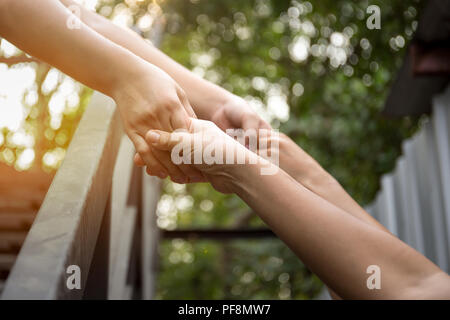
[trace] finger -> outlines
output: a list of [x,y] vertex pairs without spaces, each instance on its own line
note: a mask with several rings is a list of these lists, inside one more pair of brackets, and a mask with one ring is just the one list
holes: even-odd
[[177,167],[188,177],[188,181],[186,182],[202,182],[204,179],[202,173],[191,165],[187,164],[182,164]]
[[171,157],[169,152],[155,149],[153,149],[153,153],[160,163],[164,163],[164,165],[168,173],[172,180],[173,181],[177,183],[188,183],[189,181],[189,177],[177,166],[172,162]]
[[151,175],[160,177],[161,179],[166,178],[168,174],[166,170],[162,164],[155,158],[150,147],[140,135],[135,135],[133,140],[135,147],[141,158],[147,167],[147,173]]
[[179,103],[174,101],[175,105],[172,105],[166,109],[160,109],[158,114],[158,118],[160,125],[159,127],[153,126],[149,126],[148,129],[158,129],[163,130],[168,132],[172,132],[176,128],[172,125],[172,121],[171,119],[180,109],[181,108],[177,106]]
[[243,117],[242,129],[244,130],[245,142],[245,146],[248,148],[250,144],[252,144],[251,148],[256,149],[257,147],[258,133],[259,129],[258,127],[259,121],[258,117],[256,115],[250,114],[252,115],[247,115]]
[[170,119],[170,124],[173,129],[170,131],[173,131],[177,129],[188,129],[189,123],[189,118],[186,112],[182,106],[180,105],[177,111],[177,112],[172,113]]
[[247,114],[243,116],[242,127],[242,129],[247,130],[252,129],[257,130],[259,129],[259,125],[260,119],[258,115],[254,114]]
[[220,121],[216,122],[217,126],[223,131],[226,132],[227,129],[229,129],[233,128],[233,126],[231,122],[226,118],[222,118],[224,119],[220,119]]
[[272,130],[272,128],[270,124],[264,120],[262,119],[260,119],[259,124],[259,129],[263,129]]
[[136,166],[140,167],[144,167],[145,166],[145,162],[144,162],[138,152],[134,155],[134,159],[133,159]]
[[233,108],[224,108],[224,113],[225,117],[229,122],[231,125],[228,127],[239,128],[243,128],[244,108],[241,108],[235,107]]
[[186,94],[181,88],[177,88],[177,94],[188,115],[190,117],[198,119],[192,107]]
[[[146,137],[146,142],[159,149],[167,151],[172,150],[178,143],[183,143],[183,138],[186,142],[190,136],[188,133],[179,132],[169,133],[161,131],[150,131]],[[176,168],[182,172],[184,176],[188,177],[188,182],[197,182],[204,181],[204,178],[200,171],[199,171],[191,165],[182,163],[175,166],[171,157],[168,157],[169,153],[165,152],[163,158],[159,158],[160,162],[165,163],[167,169],[171,172],[171,168]],[[168,162],[171,167],[167,167]],[[191,156],[188,157],[191,159]]]
[[[249,114],[245,116],[244,117],[243,124],[243,128],[246,133],[246,134],[251,136],[252,137],[248,140],[257,138],[258,142],[261,138],[261,134],[265,132],[269,131],[272,129],[270,125],[265,121],[259,117],[256,113],[252,114]],[[256,133],[256,137],[252,136]],[[255,130],[255,133],[253,133],[253,130]]]
[[183,142],[184,139],[188,143],[190,140],[190,134],[178,131],[171,133],[163,131],[157,130],[150,130],[146,135],[146,142],[151,145],[160,150],[170,151],[178,144]]

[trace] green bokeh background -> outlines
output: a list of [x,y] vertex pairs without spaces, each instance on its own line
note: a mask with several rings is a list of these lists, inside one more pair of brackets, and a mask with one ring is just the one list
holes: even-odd
[[[152,32],[140,29],[140,19],[151,11],[160,10],[165,28],[161,49],[180,63],[230,91],[262,106],[260,112],[267,117],[266,106],[274,88],[289,104],[289,119],[270,118],[274,127],[289,135],[339,181],[362,206],[370,203],[379,188],[380,175],[392,170],[401,151],[401,142],[415,132],[421,122],[412,118],[386,119],[379,114],[416,27],[422,1],[415,0],[365,1],[335,0],[301,1],[275,0],[167,0],[163,1],[137,0],[101,0],[97,6],[98,12],[111,19],[120,14],[128,16],[128,25],[146,37]],[[321,291],[322,283],[277,239],[253,240],[214,241],[177,239],[163,241],[160,247],[160,270],[158,275],[157,294],[158,299],[311,299]],[[163,228],[209,228],[262,227],[262,223],[238,197],[218,193],[206,184],[183,186],[164,181],[164,194],[158,206],[158,225]],[[46,151],[66,148],[92,91],[83,87],[78,90],[80,100],[78,108],[63,114],[60,127],[49,127],[50,116],[46,107],[62,81],[50,92],[42,91],[42,85],[50,70],[49,66],[33,64],[36,74],[37,102],[30,107],[25,125],[36,137],[36,166],[49,170],[41,160]],[[334,32],[345,35],[345,59],[337,64],[327,52]],[[14,157],[20,154],[21,148],[7,143],[11,133],[2,128],[6,143],[0,146],[0,161],[13,165]],[[381,8],[381,30],[369,30],[366,26],[366,7],[373,4]],[[299,38],[309,42],[309,53],[306,59],[297,62],[292,57],[292,46]]]

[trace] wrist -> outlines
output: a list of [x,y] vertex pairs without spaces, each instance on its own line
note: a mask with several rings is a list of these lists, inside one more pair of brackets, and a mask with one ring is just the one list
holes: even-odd
[[148,74],[148,68],[147,63],[138,57],[131,54],[125,54],[120,61],[120,63],[116,63],[112,72],[113,76],[111,78],[111,84],[108,90],[107,94],[117,102],[124,99],[128,99],[134,97],[135,99],[138,92],[139,87],[135,81],[141,81],[143,77]]
[[259,179],[264,176],[276,174],[279,170],[279,168],[265,159],[245,148],[244,147],[246,153],[245,160],[245,164],[237,164],[229,166],[227,174],[230,187],[231,190],[238,195],[251,194],[256,185],[259,183]]

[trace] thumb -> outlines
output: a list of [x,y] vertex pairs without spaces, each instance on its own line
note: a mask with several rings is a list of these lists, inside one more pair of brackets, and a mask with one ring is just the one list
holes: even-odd
[[171,133],[163,131],[157,130],[150,130],[146,135],[145,139],[148,144],[150,144],[156,148],[162,150],[169,151],[174,148],[177,144],[182,143],[184,139],[189,139],[189,133],[185,132],[175,131]]

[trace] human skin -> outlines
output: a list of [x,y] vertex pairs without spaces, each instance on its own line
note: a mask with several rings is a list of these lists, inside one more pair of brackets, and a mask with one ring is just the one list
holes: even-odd
[[[69,28],[67,22],[77,18],[59,1],[49,0],[34,1],[20,0],[1,0],[0,5],[0,35],[24,51],[53,66],[86,85],[108,95],[114,99],[120,112],[126,132],[134,144],[137,151],[147,166],[151,167],[154,175],[165,177],[170,173],[175,182],[187,182],[186,175],[169,161],[170,157],[165,153],[160,153],[158,160],[144,140],[145,135],[149,129],[159,129],[171,131],[177,128],[186,128],[188,116],[195,116],[183,89],[164,71],[101,35],[79,20],[78,28]],[[192,167],[190,175],[199,179],[204,178]]]
[[[182,88],[186,94],[189,102],[192,106],[197,116],[201,119],[211,120],[224,131],[229,128],[256,129],[270,129],[270,125],[260,118],[251,108],[245,100],[210,82],[200,77],[187,69],[172,59],[145,40],[132,30],[120,27],[100,15],[86,9],[72,0],[59,0],[67,7],[74,6],[78,6],[80,13],[80,19],[88,26],[109,40],[127,49],[136,55],[167,72]],[[185,173],[185,177],[189,177],[191,173],[189,170],[190,166],[180,165],[179,168]],[[138,155],[135,159],[136,164],[142,166],[146,164]],[[152,167],[147,166],[147,172],[152,175],[156,175]],[[151,149],[150,145],[150,149],[158,155],[161,151]],[[167,161],[167,156],[164,156],[164,160]]]
[[[344,189],[338,182],[338,181],[319,165],[320,164],[282,132],[275,135],[271,134],[261,138],[266,140],[265,144],[269,149],[274,140],[277,140],[278,149],[279,165],[284,171],[305,187],[322,198],[340,208],[355,217],[381,230],[390,233],[387,229],[375,219],[366,212]],[[336,293],[329,289],[330,294],[333,299],[342,299]]]
[[[261,168],[274,165],[241,146],[234,146],[246,155],[247,163],[256,158],[256,164],[220,164],[208,165],[203,163],[194,166],[208,176],[215,188],[222,192],[235,193],[242,198],[293,251],[337,296],[346,299],[450,299],[450,277],[425,257],[376,224],[364,217],[364,210],[356,211],[354,204],[346,199],[330,202],[310,189],[315,189],[310,179],[308,187],[296,180],[282,169],[276,170],[275,175],[261,175]],[[210,123],[192,119],[188,132],[174,132],[150,131],[146,137],[148,143],[163,150],[171,150],[181,142],[192,148],[201,144],[205,149],[213,140],[217,147],[227,151],[227,145],[239,144]],[[381,289],[369,290],[365,284],[369,275],[365,272],[370,265],[378,265],[381,271]],[[343,195],[332,181],[321,185],[319,192],[326,194],[329,185],[331,194]],[[288,155],[296,152],[288,144],[280,145],[280,163],[283,164],[282,154]],[[203,136],[198,133],[203,130],[207,132],[206,136],[212,138],[194,142]],[[348,208],[352,213],[348,212],[340,207]],[[301,167],[305,162],[296,164]],[[303,168],[296,170],[297,175]],[[317,172],[313,174],[319,176],[321,172]]]

